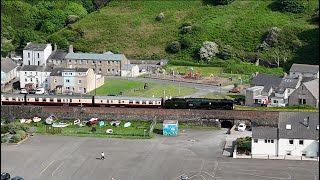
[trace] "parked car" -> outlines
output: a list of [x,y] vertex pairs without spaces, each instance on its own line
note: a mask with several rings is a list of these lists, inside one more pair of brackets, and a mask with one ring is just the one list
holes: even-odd
[[28,91],[27,90],[23,88],[23,89],[20,90],[20,94],[28,94]]
[[10,180],[23,180],[25,179],[19,176],[15,176],[17,177],[14,177]]
[[1,180],[10,180],[10,174],[5,172],[2,172],[1,175]]
[[229,89],[229,93],[240,93],[240,90],[242,90],[238,87],[236,87],[234,88],[230,90]]
[[238,131],[242,131],[241,132],[245,131],[246,127],[246,124],[244,123],[239,123],[238,128],[237,127]]
[[45,93],[45,89],[43,88],[38,88],[35,93],[36,94],[44,94]]
[[18,61],[22,60],[22,57],[20,56],[16,56],[11,58],[11,59]]

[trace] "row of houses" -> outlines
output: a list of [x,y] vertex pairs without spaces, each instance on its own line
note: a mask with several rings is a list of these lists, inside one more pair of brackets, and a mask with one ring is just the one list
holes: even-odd
[[315,157],[319,157],[319,113],[306,113],[288,112],[284,112],[279,115],[278,127],[273,127],[261,126],[252,128],[251,154],[257,156],[261,155],[262,156],[268,155],[273,156],[296,156]]
[[27,43],[26,47],[23,50],[22,62],[17,63],[8,58],[1,58],[1,80],[2,90],[7,85],[16,81],[20,82],[19,88],[24,88],[31,89],[39,87],[43,87],[48,90],[57,90],[57,92],[67,92],[71,91],[77,93],[86,93],[102,85],[104,77],[110,75],[115,76],[136,77],[148,71],[152,71],[161,64],[142,64],[142,69],[139,69],[139,64],[131,64],[124,54],[115,54],[109,51],[101,54],[93,53],[75,53],[71,44],[68,52],[58,49],[55,44],[53,48],[50,44],[41,44]]
[[266,74],[257,74],[250,83],[251,87],[246,89],[245,97],[247,106],[271,106],[275,107],[280,106],[289,106],[301,104],[307,105],[315,107],[319,107],[319,65],[293,64],[290,70],[290,75],[283,77]]

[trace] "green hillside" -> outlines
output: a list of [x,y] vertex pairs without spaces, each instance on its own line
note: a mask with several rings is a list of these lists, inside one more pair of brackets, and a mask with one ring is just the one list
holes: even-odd
[[[57,35],[68,38],[70,44],[73,44],[76,50],[86,52],[101,52],[105,49],[123,53],[132,58],[167,58],[179,60],[198,60],[198,51],[204,41],[213,41],[222,46],[230,45],[237,57],[246,59],[257,56],[256,49],[257,45],[261,44],[268,29],[272,27],[277,27],[281,29],[279,42],[277,47],[264,52],[260,53],[261,56],[271,60],[275,50],[286,51],[286,56],[297,61],[313,64],[319,64],[319,58],[318,53],[311,53],[312,51],[317,52],[319,45],[318,24],[310,22],[312,16],[319,5],[318,1],[309,1],[306,12],[301,14],[286,13],[272,10],[273,1],[235,1],[226,6],[205,5],[202,0],[186,1],[156,1],[113,1],[107,6],[101,9],[88,15],[80,21],[72,25],[72,27],[67,27],[56,33]],[[165,48],[169,42],[183,40],[189,42],[189,48],[185,49],[178,53],[174,54],[166,53]],[[181,34],[179,28],[185,23],[190,23],[193,29],[191,33]],[[156,21],[155,18],[161,12],[165,13],[163,21]],[[83,31],[81,36],[75,31],[79,30]]]

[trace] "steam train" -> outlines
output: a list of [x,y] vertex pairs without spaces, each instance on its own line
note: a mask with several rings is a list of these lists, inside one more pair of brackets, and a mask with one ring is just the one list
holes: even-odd
[[117,107],[140,108],[156,108],[179,109],[212,109],[233,110],[235,105],[234,101],[225,99],[218,99],[196,98],[175,98],[167,99],[161,98],[139,97],[112,96],[94,96],[82,95],[84,96],[76,95],[46,95],[24,94],[1,94],[1,101],[2,105],[26,105],[49,106],[73,106],[96,107]]

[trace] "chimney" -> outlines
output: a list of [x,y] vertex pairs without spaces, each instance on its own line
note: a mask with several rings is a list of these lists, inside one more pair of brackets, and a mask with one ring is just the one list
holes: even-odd
[[54,51],[58,50],[57,49],[57,44],[55,42],[54,47]]
[[69,53],[73,53],[73,46],[71,44],[69,47]]
[[103,50],[103,54],[107,53],[106,52],[106,50]]

